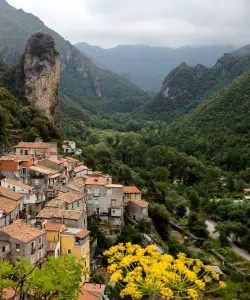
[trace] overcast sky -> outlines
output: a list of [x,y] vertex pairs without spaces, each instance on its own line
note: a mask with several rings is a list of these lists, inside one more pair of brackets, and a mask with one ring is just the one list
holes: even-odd
[[98,45],[106,48],[115,46],[119,44],[147,44],[155,46],[178,46],[196,44],[233,44],[239,46],[250,43],[250,0],[6,0],[12,5],[34,14],[44,21],[47,26],[55,30],[73,43],[83,41],[94,45]]

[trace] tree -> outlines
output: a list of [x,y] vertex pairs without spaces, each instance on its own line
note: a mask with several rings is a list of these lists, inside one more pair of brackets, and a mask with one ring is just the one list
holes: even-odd
[[165,167],[155,167],[157,168],[153,169],[151,173],[152,175],[153,180],[157,181],[161,181],[164,182],[168,181],[170,174],[169,170]]
[[158,299],[197,299],[202,292],[221,287],[225,287],[225,282],[219,282],[219,275],[213,272],[211,267],[205,265],[198,259],[187,258],[184,253],[179,254],[176,259],[172,256],[168,254],[160,254],[154,245],[143,248],[138,245],[128,244],[119,244],[105,251],[104,255],[107,256],[109,264],[108,271],[111,276],[109,281],[120,284],[121,288],[120,296],[123,298],[140,299],[147,299],[151,300]]
[[19,296],[20,300],[24,299],[25,294],[32,295],[32,299],[41,300],[51,300],[55,298],[59,300],[70,299],[74,300],[78,299],[80,284],[82,280],[82,276],[86,274],[82,262],[70,255],[56,257],[49,257],[43,268],[41,269],[36,266],[31,266],[27,260],[21,257],[19,259],[15,267],[5,261],[0,263],[0,299],[4,299],[4,288],[13,287],[15,291],[15,296]]
[[191,210],[195,211],[199,211],[200,207],[200,200],[199,196],[197,192],[194,188],[190,187],[186,189],[187,197],[189,199],[190,205]]
[[182,203],[177,204],[175,208],[176,214],[179,218],[182,218],[186,215],[187,211],[186,204],[184,202],[180,202]]
[[0,261],[0,300],[4,300],[5,298],[5,289],[12,287],[14,287],[16,283],[15,282],[13,279],[14,267],[7,261]]
[[149,208],[149,215],[151,218],[158,232],[162,238],[166,241],[168,240],[169,234],[169,215],[165,205],[162,204],[150,203]]

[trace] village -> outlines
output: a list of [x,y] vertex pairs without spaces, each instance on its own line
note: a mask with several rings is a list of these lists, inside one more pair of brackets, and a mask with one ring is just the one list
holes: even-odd
[[[95,267],[95,241],[91,239],[88,227],[88,217],[94,217],[99,220],[103,230],[114,229],[119,232],[126,216],[135,221],[148,217],[148,202],[141,199],[141,192],[136,186],[125,186],[119,183],[113,183],[112,176],[91,170],[81,161],[72,156],[80,154],[73,141],[64,141],[61,149],[58,148],[56,143],[45,143],[40,138],[33,142],[20,142],[14,147],[12,152],[6,153],[0,158],[0,259],[7,259],[14,265],[20,256],[24,257],[33,265],[43,265],[48,256],[58,257],[59,255],[72,254],[82,260],[87,272],[83,279],[84,294],[80,296],[80,300],[93,299],[109,299],[104,295],[105,285],[89,283],[91,270]],[[113,236],[114,242],[117,236]]]

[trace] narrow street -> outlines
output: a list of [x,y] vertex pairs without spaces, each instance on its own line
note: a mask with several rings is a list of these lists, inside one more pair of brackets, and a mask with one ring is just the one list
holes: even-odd
[[[230,239],[228,239],[230,245],[232,249],[237,255],[242,257],[244,259],[250,262],[250,254],[245,250],[239,247]],[[216,226],[216,222],[208,220],[206,220],[205,223],[207,226],[207,230],[209,231],[210,237],[214,239],[218,239],[219,237],[219,233],[217,233],[215,228]]]

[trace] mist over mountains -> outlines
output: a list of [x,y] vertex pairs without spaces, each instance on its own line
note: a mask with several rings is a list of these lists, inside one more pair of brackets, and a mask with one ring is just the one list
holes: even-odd
[[161,85],[166,75],[173,69],[181,63],[184,62],[191,65],[202,64],[208,67],[210,67],[216,63],[217,59],[225,53],[231,52],[236,48],[233,46],[222,46],[218,45],[202,46],[185,46],[177,48],[163,47],[153,47],[145,45],[120,45],[116,47],[108,49],[104,49],[100,47],[90,45],[86,43],[77,43],[75,46],[83,53],[92,59],[100,66],[108,69],[126,78],[146,91],[156,92],[160,90]]

